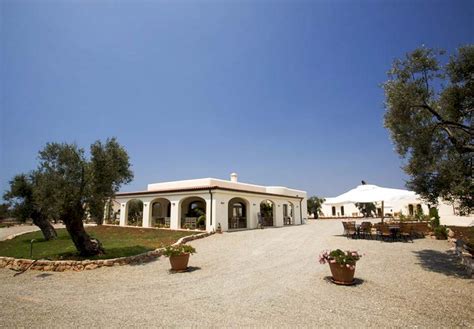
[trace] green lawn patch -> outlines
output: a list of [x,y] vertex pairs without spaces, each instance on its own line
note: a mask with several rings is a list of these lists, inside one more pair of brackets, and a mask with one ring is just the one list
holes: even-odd
[[[90,259],[108,259],[135,255],[149,251],[172,244],[182,237],[195,234],[196,232],[177,231],[158,229],[131,228],[111,226],[99,226],[95,227],[87,227],[86,230],[89,235],[101,241],[107,254],[89,258]],[[76,249],[66,229],[57,229],[58,239],[50,241],[45,241],[40,231],[24,234],[10,240],[4,241],[0,241],[0,256],[5,256],[19,258],[30,258],[30,240],[35,239],[33,246],[33,255],[32,259],[69,260],[84,260],[77,253]]]

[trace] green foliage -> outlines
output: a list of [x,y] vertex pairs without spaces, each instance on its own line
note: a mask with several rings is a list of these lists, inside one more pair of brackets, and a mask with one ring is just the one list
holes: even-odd
[[260,205],[260,211],[265,218],[269,218],[273,216],[273,203],[264,201]]
[[[22,212],[22,216],[36,211],[46,218],[55,219],[61,219],[66,225],[73,241],[78,249],[84,255],[91,255],[103,252],[99,241],[90,238],[84,230],[82,222],[85,218],[86,209],[97,215],[99,207],[102,220],[106,198],[113,196],[122,183],[129,182],[132,176],[129,167],[128,157],[122,147],[119,146],[115,139],[108,139],[103,146],[99,141],[91,146],[91,160],[87,159],[83,150],[74,144],[60,143],[48,143],[39,153],[39,164],[37,170],[28,176],[24,175],[16,176],[11,184],[11,193],[6,193],[6,198],[14,201]],[[13,190],[18,186],[23,196]]]
[[434,228],[434,233],[437,239],[446,240],[448,236],[448,232],[446,226],[444,226],[440,225],[440,226]]
[[8,204],[7,203],[3,203],[1,204],[0,205],[0,219],[4,219],[9,217],[10,215],[10,209]]
[[432,208],[429,209],[429,217],[431,221],[431,226],[432,228],[436,228],[440,226],[440,218],[437,209],[432,207]]
[[45,211],[39,205],[34,196],[34,191],[37,185],[37,172],[32,172],[28,174],[21,174],[14,176],[12,180],[9,183],[9,190],[6,191],[3,197],[8,203],[9,208],[11,208],[10,214],[18,220],[24,222],[28,219],[35,219],[41,216],[46,216]]
[[110,138],[104,143],[97,141],[91,145],[90,150],[91,158],[88,167],[89,191],[87,199],[88,209],[91,216],[98,224],[102,224],[104,216],[104,211],[107,200],[111,199],[119,189],[121,185],[129,183],[133,178],[133,174],[130,168],[129,157],[125,149],[117,142],[116,138]]
[[203,214],[199,216],[196,223],[198,227],[201,226],[205,226],[206,222],[206,216],[207,215]]
[[340,249],[330,251],[328,250],[323,251],[319,256],[319,261],[322,265],[328,262],[332,263],[336,263],[340,265],[354,265],[363,256],[356,251],[346,250],[348,251],[343,251]]
[[128,206],[128,218],[129,224],[138,224],[138,222],[142,220],[143,216],[143,204],[142,200],[134,199],[129,201]]
[[168,246],[166,247],[164,253],[163,251],[163,256],[167,257],[184,255],[187,254],[192,254],[196,253],[196,250],[192,246],[184,244],[176,246]]
[[386,113],[384,119],[385,127],[389,129],[397,151],[406,161],[404,170],[410,177],[407,185],[432,204],[437,204],[439,197],[459,203],[462,212],[469,213],[474,209],[474,186],[472,172],[474,145],[472,118],[474,102],[474,45],[468,45],[461,48],[451,57],[446,65],[441,64],[444,52],[426,48],[415,49],[404,58],[395,60],[388,75],[390,79],[384,84]]
[[376,213],[376,207],[375,203],[356,203],[355,205],[363,215],[365,217],[374,217]]
[[314,214],[314,218],[319,218],[319,216],[321,213],[322,204],[326,201],[325,200],[324,198],[320,198],[316,196],[311,196],[313,197],[308,198],[307,203],[307,209],[308,213],[313,214]]

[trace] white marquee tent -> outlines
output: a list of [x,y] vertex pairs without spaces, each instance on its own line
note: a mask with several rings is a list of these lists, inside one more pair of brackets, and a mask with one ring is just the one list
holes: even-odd
[[332,205],[351,203],[364,203],[381,202],[382,208],[382,215],[384,212],[384,203],[387,202],[401,201],[412,202],[419,202],[420,198],[415,192],[401,189],[387,188],[369,184],[363,184],[365,185],[360,185],[353,189],[334,198],[326,198],[325,204]]
[[386,188],[377,186],[377,185],[366,184],[364,185],[360,185],[353,189],[336,197],[326,199],[325,203],[335,205],[335,204],[354,203],[383,202],[398,201],[419,201],[419,198],[415,192],[401,189]]

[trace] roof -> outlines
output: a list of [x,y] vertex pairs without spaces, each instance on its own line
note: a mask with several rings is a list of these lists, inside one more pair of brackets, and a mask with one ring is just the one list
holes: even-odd
[[360,203],[370,202],[408,200],[415,200],[419,198],[419,197],[415,192],[401,189],[397,189],[381,187],[376,185],[366,184],[364,185],[360,185],[353,189],[336,197],[332,198],[326,198],[325,204],[334,204],[355,203],[362,202]]
[[200,186],[194,187],[177,189],[159,190],[126,192],[116,193],[116,197],[127,196],[148,195],[152,195],[172,193],[187,192],[198,191],[219,190],[239,192],[272,196],[291,198],[303,199],[306,197],[306,193],[299,195],[292,195],[282,194],[263,192],[258,192],[249,190],[228,188],[217,186]]

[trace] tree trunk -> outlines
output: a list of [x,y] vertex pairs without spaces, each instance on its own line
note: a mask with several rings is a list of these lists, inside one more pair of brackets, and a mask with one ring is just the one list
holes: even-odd
[[34,224],[39,227],[42,232],[45,239],[49,241],[57,238],[57,234],[53,226],[48,219],[40,214],[35,214],[31,216]]
[[98,255],[106,253],[105,252],[100,241],[96,239],[90,237],[87,233],[84,228],[83,221],[83,213],[82,206],[83,205],[79,204],[77,209],[74,209],[68,213],[63,215],[63,219],[67,230],[76,248],[79,252],[81,256],[85,256],[85,257]]

